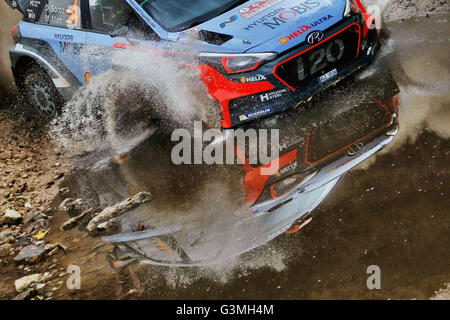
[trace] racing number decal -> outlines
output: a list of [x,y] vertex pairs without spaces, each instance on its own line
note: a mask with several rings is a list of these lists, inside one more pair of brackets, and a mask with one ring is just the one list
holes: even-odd
[[312,65],[308,73],[303,56],[297,59],[298,75],[298,79],[301,81],[305,80],[309,75],[313,75],[319,72],[327,67],[329,63],[333,63],[343,58],[344,54],[345,48],[344,42],[340,39],[336,39],[331,41],[327,48],[323,47],[318,50],[313,52],[307,59],[308,65]]
[[66,24],[68,28],[73,29],[79,26],[79,13],[78,0],[75,0],[74,4],[66,9],[66,13],[68,16],[66,19]]
[[[343,55],[344,55],[345,47],[344,42],[340,39],[336,39],[327,47],[327,51],[326,52],[327,56],[327,60],[332,63],[342,59]],[[333,49],[335,49],[335,51],[337,46],[337,54],[337,55],[334,54]]]
[[309,57],[309,61],[314,63],[313,64],[310,73],[312,75],[323,69],[327,67],[327,61],[324,59],[326,55],[325,49],[319,49],[321,50],[316,51]]

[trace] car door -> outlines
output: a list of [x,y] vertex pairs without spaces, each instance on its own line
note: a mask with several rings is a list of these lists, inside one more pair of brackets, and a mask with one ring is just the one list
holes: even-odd
[[79,0],[47,0],[40,14],[39,19],[33,28],[33,32],[37,34],[39,39],[49,44],[59,59],[80,82],[83,82],[83,77],[84,73],[81,56],[83,51],[87,33],[83,30]]
[[112,68],[120,68],[120,61],[113,61],[112,57],[115,51],[128,47],[153,49],[158,38],[153,30],[122,0],[84,0],[86,9],[84,13],[87,21],[86,50],[88,54],[84,63],[86,70],[86,83],[93,76],[100,74]]

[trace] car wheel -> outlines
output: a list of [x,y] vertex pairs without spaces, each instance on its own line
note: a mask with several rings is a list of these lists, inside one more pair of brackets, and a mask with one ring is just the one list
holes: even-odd
[[50,77],[43,69],[35,65],[29,66],[22,75],[20,80],[19,87],[25,102],[31,109],[37,113],[44,119],[49,121],[56,117],[60,112],[64,103],[63,99],[57,90]]

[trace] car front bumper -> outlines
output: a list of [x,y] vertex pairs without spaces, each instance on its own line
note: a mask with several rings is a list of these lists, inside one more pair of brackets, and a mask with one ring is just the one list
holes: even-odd
[[[213,97],[218,101],[222,108],[223,117],[222,124],[223,128],[229,128],[291,108],[307,100],[317,93],[336,83],[369,64],[372,60],[380,46],[377,30],[370,30],[365,36],[363,30],[363,23],[360,16],[353,16],[332,27],[324,32],[324,41],[314,46],[304,43],[282,54],[275,60],[260,67],[254,71],[232,75],[215,74],[212,78],[210,72],[205,72],[203,79]],[[332,40],[343,36],[345,32],[354,30],[358,34],[357,43],[354,57],[337,65],[330,70],[325,69],[315,77],[311,77],[299,87],[293,87],[279,75],[279,66],[288,61],[314,51],[316,46],[326,44]],[[331,70],[333,75],[323,81],[323,76],[329,75]],[[221,87],[220,91],[215,88]]]

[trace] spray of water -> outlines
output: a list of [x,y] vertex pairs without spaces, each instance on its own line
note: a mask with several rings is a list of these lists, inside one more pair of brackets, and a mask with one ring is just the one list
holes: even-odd
[[[147,138],[154,131],[156,122],[163,123],[168,126],[185,127],[190,127],[193,120],[200,119],[212,102],[200,80],[197,71],[180,67],[174,63],[170,63],[165,59],[146,52],[129,49],[114,50],[110,55],[114,65],[120,66],[120,70],[111,70],[92,78],[87,86],[81,88],[67,104],[62,113],[53,123],[52,136],[65,147],[77,153],[81,153],[111,149],[117,154],[127,152]],[[98,48],[89,47],[83,53],[85,58]]]
[[[448,124],[450,120],[450,114],[449,110],[450,98],[448,91],[450,84],[449,76],[450,65],[445,54],[447,45],[446,41],[441,40],[448,38],[449,32],[445,26],[446,20],[442,18],[432,19],[420,18],[413,22],[407,21],[400,23],[389,24],[393,44],[395,50],[387,55],[383,61],[391,64],[400,89],[399,109],[400,115],[400,130],[393,143],[377,155],[394,152],[406,143],[414,143],[419,135],[425,130],[431,131],[443,139],[450,139],[450,128]],[[375,156],[368,161],[364,162],[358,169],[368,169],[376,160]],[[375,64],[374,68],[383,68],[383,64]],[[428,34],[426,30],[434,30],[433,34]]]
[[271,247],[266,245],[261,248],[239,257],[233,258],[211,266],[195,268],[178,268],[162,269],[158,271],[151,267],[151,272],[144,271],[147,282],[151,283],[155,283],[157,278],[162,279],[171,289],[186,288],[203,279],[208,279],[219,284],[225,284],[232,279],[236,279],[242,278],[251,274],[255,271],[263,268],[276,271],[281,272],[287,268],[286,263],[288,257],[285,252],[277,248]]

